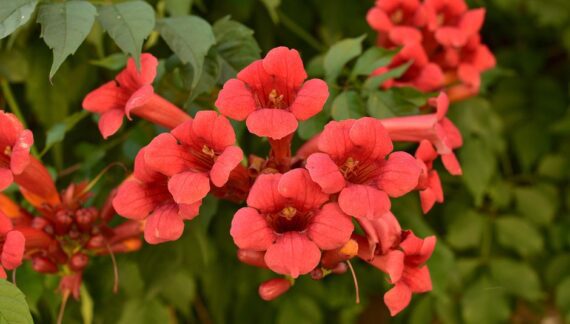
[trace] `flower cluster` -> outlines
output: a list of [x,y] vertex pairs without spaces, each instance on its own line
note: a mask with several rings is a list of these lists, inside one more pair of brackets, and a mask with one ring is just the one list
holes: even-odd
[[13,181],[18,187],[22,195],[33,208],[33,212],[25,209],[5,195],[0,193],[0,277],[6,278],[5,270],[14,270],[21,265],[23,259],[31,260],[33,269],[40,273],[60,275],[60,289],[65,301],[69,295],[79,298],[83,272],[91,256],[135,251],[141,247],[140,235],[143,230],[139,222],[128,221],[111,228],[109,223],[115,214],[109,200],[101,209],[85,206],[87,200],[91,195],[89,191],[90,185],[85,182],[70,185],[59,194],[53,180],[45,166],[29,153],[33,138],[32,132],[25,129],[14,115],[0,111],[0,143],[3,153],[0,160],[3,172],[0,178],[9,186]]
[[374,73],[376,75],[385,73],[389,70],[411,61],[411,65],[401,77],[387,81],[384,87],[401,86],[412,86],[424,91],[433,91],[446,88],[451,101],[459,100],[478,94],[481,82],[479,74],[495,66],[495,58],[486,45],[482,44],[479,33],[484,20],[485,12],[483,8],[469,10],[463,0],[397,0],[377,0],[375,6],[368,11],[367,20],[370,26],[378,32],[377,46],[391,49],[402,47],[388,66],[377,69]]
[[[149,54],[143,54],[139,71],[131,59],[114,80],[88,94],[83,103],[85,109],[100,114],[99,128],[105,139],[118,130],[124,117],[134,114],[167,129],[139,151],[135,159],[134,170],[109,196],[102,208],[86,207],[92,184],[82,183],[72,184],[60,193],[44,165],[28,153],[34,138],[13,115],[2,112],[0,116],[0,190],[14,182],[35,211],[27,210],[0,194],[0,239],[2,275],[18,266],[23,259],[30,259],[34,270],[43,273],[61,275],[60,288],[65,300],[69,296],[78,297],[84,269],[93,255],[135,251],[145,241],[153,245],[176,240],[183,235],[185,224],[199,215],[203,199],[210,193],[221,199],[247,204],[233,215],[230,232],[237,249],[238,259],[247,264],[271,270],[284,277],[270,279],[259,286],[259,294],[265,301],[277,298],[291,288],[299,276],[308,275],[317,281],[331,274],[355,273],[350,260],[358,258],[386,273],[393,288],[383,297],[393,316],[409,305],[412,294],[432,290],[427,262],[435,247],[435,237],[420,239],[409,230],[402,230],[397,218],[391,211],[391,200],[417,190],[424,213],[443,201],[443,190],[434,162],[439,156],[448,172],[457,176],[462,171],[453,151],[462,145],[461,134],[446,116],[450,100],[444,92],[429,100],[421,115],[378,119],[368,117],[329,122],[320,133],[292,154],[292,141],[299,123],[320,113],[329,95],[327,83],[318,79],[308,79],[300,55],[296,50],[278,46],[263,58],[252,63],[224,84],[215,103],[220,113],[202,109],[192,117],[155,93],[152,86],[158,60]],[[420,10],[414,6],[414,1],[401,1],[389,16],[403,24],[393,24],[380,40],[391,46],[410,38],[423,39],[403,25],[417,23]],[[266,156],[244,155],[229,119],[244,121],[249,132],[268,141],[270,149]],[[403,151],[394,150],[394,141],[419,143],[415,156]],[[115,212],[129,220],[115,227],[108,225]],[[429,72],[419,58],[412,64],[419,75]],[[443,40],[463,31],[443,31]],[[434,82],[427,74],[424,81]],[[458,45],[454,37],[449,44]],[[411,50],[406,46],[401,54]]]

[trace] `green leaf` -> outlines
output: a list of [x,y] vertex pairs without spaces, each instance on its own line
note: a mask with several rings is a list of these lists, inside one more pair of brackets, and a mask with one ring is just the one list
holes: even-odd
[[368,76],[375,70],[380,67],[388,65],[392,59],[396,52],[387,50],[379,47],[371,47],[362,54],[357,60],[353,69],[351,73],[351,78],[355,78],[357,76]]
[[468,211],[467,213],[457,216],[453,222],[449,225],[447,239],[448,243],[455,248],[460,250],[478,247],[480,244],[485,224],[485,218],[474,211]]
[[564,155],[560,154],[550,154],[543,157],[540,161],[538,169],[538,174],[555,180],[563,181],[569,173],[569,161]]
[[570,254],[560,254],[555,256],[550,259],[545,272],[545,279],[546,283],[549,287],[553,287],[561,282],[570,272]]
[[378,89],[383,83],[390,79],[397,78],[403,75],[411,65],[414,62],[410,61],[390,70],[380,75],[369,78],[365,81],[363,86],[363,90],[368,91],[374,91]]
[[486,277],[483,277],[466,289],[463,297],[461,301],[462,316],[466,324],[478,324],[483,323],[487,324],[498,323],[505,323],[509,317],[510,313],[509,303],[502,289]]
[[317,324],[323,322],[322,314],[318,305],[314,300],[304,296],[295,296],[295,298],[287,298],[280,308],[277,317],[277,324],[287,324],[291,323],[302,324]]
[[420,113],[419,107],[423,105],[431,95],[427,95],[411,88],[394,88],[384,91],[377,90],[370,92],[368,98],[366,106],[369,115],[376,118],[387,118],[401,116],[415,115]]
[[170,304],[187,316],[189,313],[191,308],[191,304],[195,297],[196,293],[196,284],[192,277],[184,272],[180,271],[166,277],[159,283],[160,287],[160,295]]
[[224,82],[230,78],[234,77],[239,71],[254,61],[260,58],[260,54],[261,50],[257,42],[253,36],[254,32],[243,24],[232,20],[228,17],[224,17],[214,23],[213,30],[216,40],[216,49],[222,60],[222,72],[224,72],[222,76],[221,82]]
[[348,62],[362,53],[362,42],[365,37],[364,35],[356,38],[345,39],[333,45],[327,52],[324,58],[324,65],[326,80],[330,83],[335,83],[343,68]]
[[334,100],[332,104],[332,117],[336,120],[341,120],[355,118],[359,118],[364,116],[364,106],[362,101],[360,97],[357,92],[350,90],[340,93]]
[[0,7],[0,40],[14,32],[18,28],[23,25],[29,20],[33,13],[37,4],[38,0],[10,0],[8,1],[4,1]]
[[67,132],[75,127],[76,124],[90,114],[87,111],[83,110],[67,117],[64,121],[56,124],[49,129],[46,136],[46,143],[43,150],[39,155],[42,156],[55,144],[63,141]]
[[504,247],[512,249],[519,253],[521,255],[527,257],[542,251],[544,246],[544,243],[540,232],[525,220],[518,217],[510,217],[502,217],[496,220],[496,230],[498,242]]
[[168,308],[155,299],[149,300],[140,299],[131,299],[126,302],[124,306],[123,311],[118,322],[120,324],[130,324],[134,323],[141,324],[169,323],[169,317]]
[[[167,18],[160,21],[158,27],[162,37],[182,62],[185,64],[189,63],[192,67],[195,75],[200,76],[202,72],[204,60],[211,46],[215,44],[216,40],[211,27],[209,23],[202,19],[196,16],[179,16],[181,17]],[[195,87],[200,77],[194,77],[192,83],[192,87]]]
[[541,297],[541,290],[539,278],[536,273],[528,264],[505,258],[497,259],[491,261],[490,265],[491,273],[497,284],[505,289],[512,294],[526,299],[530,301],[535,301]]
[[535,187],[530,187],[526,188],[519,188],[515,189],[515,198],[518,212],[523,215],[536,224],[541,225],[546,225],[550,223],[554,217],[557,209],[557,202],[552,199],[545,191]]
[[525,124],[515,128],[512,133],[513,139],[513,145],[516,154],[524,170],[529,171],[534,165],[539,158],[549,152],[551,144],[551,140],[548,132],[543,131],[543,126],[536,123],[525,123]]
[[112,71],[116,71],[120,70],[126,66],[127,60],[127,56],[122,53],[115,53],[108,56],[98,60],[93,60],[89,61],[90,64],[104,68]]
[[50,80],[69,55],[73,54],[85,39],[89,33],[94,22],[97,8],[87,1],[69,1],[71,2],[46,4],[39,7],[38,22],[42,27],[41,36],[49,48],[53,50],[53,62],[50,71],[49,76]]
[[147,2],[138,0],[139,1],[132,1],[100,6],[98,12],[99,13],[98,20],[104,29],[124,53],[130,55],[134,58],[136,65],[140,67],[140,59],[141,51],[144,39],[151,33],[155,25],[155,13],[153,8]]
[[261,0],[261,1],[265,6],[268,11],[273,22],[275,23],[279,21],[278,12],[277,14],[277,9],[281,4],[281,0]]
[[166,0],[165,3],[165,7],[170,16],[181,16],[189,14],[193,1],[191,0]]
[[94,309],[93,300],[87,289],[83,283],[80,288],[81,311],[81,314],[83,319],[83,323],[86,324],[91,324],[93,321],[93,311]]
[[566,321],[570,316],[570,276],[568,276],[563,282],[559,284],[556,290],[555,301],[556,299],[556,304],[559,308],[559,309],[565,313]]
[[10,324],[34,324],[24,295],[17,287],[5,280],[0,279],[0,322]]
[[483,197],[483,195],[489,184],[496,169],[496,162],[495,157],[491,149],[479,138],[472,138],[465,141],[464,145],[461,149],[459,153],[460,160],[462,164],[463,174],[463,180],[467,187],[474,197],[477,205],[481,204]]

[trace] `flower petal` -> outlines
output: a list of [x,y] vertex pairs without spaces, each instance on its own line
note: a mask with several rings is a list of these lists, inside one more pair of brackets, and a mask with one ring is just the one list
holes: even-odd
[[265,255],[265,260],[268,267],[275,272],[284,275],[289,275],[296,279],[299,275],[308,273],[316,267],[320,261],[321,253],[317,245],[313,242],[305,235],[295,232],[288,232],[280,236],[274,244],[269,247]]
[[316,243],[319,248],[323,250],[332,250],[343,246],[350,239],[351,235],[354,230],[354,226],[349,216],[343,213],[337,203],[328,203],[322,207],[320,211],[314,216],[308,229],[308,235],[311,240]]
[[322,109],[329,95],[328,86],[323,80],[317,79],[311,79],[304,83],[297,95],[293,103],[289,109],[295,116],[299,120],[306,120],[318,114]]
[[386,273],[390,276],[390,282],[394,283],[398,282],[401,278],[405,267],[405,256],[403,252],[398,250],[391,250],[385,254],[381,255],[377,255],[373,260],[369,261],[370,264],[377,268]]
[[160,207],[149,216],[145,225],[144,236],[146,241],[151,244],[156,244],[170,241],[174,241],[180,238],[184,230],[184,224],[182,219],[178,214],[178,207],[174,204],[167,204]]
[[125,106],[125,113],[130,120],[130,114],[133,109],[140,107],[146,104],[151,98],[154,94],[154,88],[150,85],[144,85],[135,91],[129,98]]
[[460,175],[462,174],[462,170],[461,166],[454,153],[450,153],[448,154],[442,154],[441,157],[444,166],[449,173],[453,175]]
[[370,159],[374,160],[378,159],[382,159],[393,150],[393,144],[387,131],[380,120],[369,117],[365,117],[357,120],[352,127],[349,134],[351,141],[362,150],[362,154],[366,156],[364,159]]
[[379,31],[386,32],[394,26],[392,22],[385,12],[375,7],[370,9],[367,14],[366,19],[369,25],[375,30]]
[[412,295],[412,291],[406,284],[402,283],[398,283],[384,295],[384,301],[390,312],[391,316],[395,316],[408,306],[411,300]]
[[398,26],[393,28],[389,32],[389,37],[391,41],[395,44],[400,45],[404,45],[423,41],[422,40],[422,35],[418,28],[407,26]]
[[210,172],[210,178],[212,182],[215,186],[220,187],[224,186],[227,182],[229,178],[230,173],[238,166],[243,158],[243,152],[239,147],[235,146],[231,146],[226,148],[220,156],[218,156]]
[[305,168],[306,167],[313,181],[319,184],[323,191],[330,194],[338,192],[344,188],[346,184],[346,182],[338,167],[328,154],[322,153],[313,153],[307,159]]
[[11,170],[3,167],[0,167],[0,191],[2,191],[9,187],[13,182],[13,175]]
[[199,111],[195,116],[192,125],[193,133],[198,137],[202,138],[210,148],[212,148],[217,151],[222,151],[227,147],[235,144],[236,139],[235,137],[235,133],[228,119],[214,111]]
[[10,158],[10,165],[11,169],[14,174],[21,174],[29,163],[30,161],[30,149],[34,142],[33,135],[30,130],[24,130],[21,134],[13,148]]
[[369,218],[371,219],[380,217],[390,209],[390,201],[386,193],[367,185],[350,185],[343,189],[340,194],[338,199],[339,205],[346,214],[359,218]]
[[131,91],[136,91],[140,86],[152,84],[156,75],[158,61],[152,54],[146,53],[141,54],[141,62],[140,71],[137,67],[133,58],[128,59],[126,68],[122,72],[117,75],[116,79],[122,86],[127,88]]
[[444,76],[442,71],[440,67],[433,63],[429,63],[422,68],[419,75],[415,79],[412,83],[422,91],[434,91],[440,88],[444,85]]
[[17,231],[9,231],[6,237],[6,240],[2,249],[1,260],[2,266],[8,270],[12,270],[16,268],[21,265],[24,252],[25,248],[25,237],[21,232]]
[[307,77],[301,58],[298,51],[294,49],[289,49],[286,47],[280,46],[269,51],[263,60],[262,59],[263,67],[266,72],[274,76],[284,79],[289,89],[298,88]]
[[249,131],[254,134],[261,137],[269,137],[276,140],[280,139],[292,133],[297,129],[298,125],[297,119],[295,117],[291,112],[279,109],[259,109],[249,115],[246,121],[246,124]]
[[202,201],[198,201],[198,202],[191,204],[178,204],[179,212],[180,217],[185,220],[191,220],[198,216],[200,207],[201,207]]
[[155,137],[146,147],[144,156],[144,160],[149,167],[154,170],[168,176],[172,176],[178,173],[183,172],[190,168],[192,165],[192,157],[188,151],[178,144],[176,139],[172,134],[164,133]]
[[386,162],[382,164],[380,176],[378,178],[378,187],[392,197],[399,197],[413,190],[418,184],[419,177],[421,172],[421,167],[415,158],[408,153],[399,151],[391,154]]
[[240,121],[244,120],[251,113],[256,110],[256,106],[254,98],[251,92],[241,80],[237,79],[229,79],[224,85],[222,89],[219,93],[215,105],[219,109],[220,113],[232,119]]
[[255,209],[249,207],[245,207],[238,210],[232,219],[230,233],[236,245],[241,249],[259,251],[265,251],[275,241],[276,236],[272,229],[269,226],[263,215],[259,214]]
[[113,109],[102,113],[98,123],[99,129],[105,140],[110,136],[116,133],[121,126],[123,122],[124,112],[125,111],[117,109]]
[[115,81],[111,81],[104,84],[100,87],[87,94],[82,103],[82,106],[85,110],[96,113],[103,113],[113,109],[123,110],[130,96],[130,93],[119,87]]
[[262,174],[257,179],[251,188],[247,200],[247,205],[257,209],[263,213],[269,213],[281,210],[284,206],[286,201],[285,197],[281,196],[278,191],[278,185],[282,175],[280,174]]
[[190,171],[177,174],[171,177],[168,182],[168,189],[176,203],[181,204],[192,204],[200,201],[207,195],[210,190],[210,182],[208,176],[204,173],[194,172]]
[[150,186],[144,184],[135,179],[131,178],[122,183],[119,187],[116,195],[113,199],[113,206],[117,213],[122,216],[130,219],[141,220],[145,218],[159,205],[165,200],[171,198],[167,190],[166,192],[166,187]]
[[436,236],[431,236],[424,238],[426,239],[421,239],[417,237],[411,232],[405,238],[400,244],[400,248],[401,247],[406,255],[406,263],[414,266],[418,266],[426,262],[431,256],[435,248],[436,242]]
[[460,64],[458,70],[458,76],[461,81],[466,85],[474,89],[479,89],[481,83],[480,72],[473,65],[469,64]]
[[467,41],[467,37],[466,33],[462,30],[458,28],[454,27],[440,27],[435,33],[435,38],[439,44],[443,46],[450,47],[460,47],[464,45]]
[[319,141],[318,146],[321,151],[330,155],[333,160],[342,159],[346,159],[354,147],[349,135],[351,129],[355,122],[355,120],[347,119],[349,120],[337,121],[332,121],[327,124],[319,137]]
[[476,9],[470,10],[463,14],[459,23],[459,28],[468,36],[478,33],[482,26],[484,21],[485,15],[485,9],[483,8]]
[[312,181],[310,176],[307,170],[298,168],[287,172],[288,173],[283,174],[278,184],[278,191],[281,196],[291,199],[295,207],[307,210],[318,208],[330,198],[327,194],[323,193],[319,185]]
[[404,282],[408,285],[412,292],[419,293],[427,292],[432,290],[432,284],[429,270],[427,266],[424,266],[419,268],[406,268],[404,272],[403,278]]

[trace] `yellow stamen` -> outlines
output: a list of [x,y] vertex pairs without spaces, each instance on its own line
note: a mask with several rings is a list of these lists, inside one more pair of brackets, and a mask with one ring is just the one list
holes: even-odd
[[396,24],[400,23],[403,19],[404,14],[402,10],[403,9],[398,9],[398,10],[394,12],[391,16],[391,18],[392,22]]
[[12,152],[12,150],[11,146],[6,146],[5,151],[4,149],[4,154],[8,156],[11,156]]
[[274,89],[269,93],[268,98],[271,103],[272,103],[275,108],[281,108],[283,99],[284,98],[283,94],[279,95],[277,91]]
[[296,214],[297,210],[293,207],[287,207],[283,209],[280,214],[282,214],[280,215],[288,220],[291,220]]
[[358,166],[359,162],[360,161],[355,160],[351,157],[349,157],[341,167],[340,170],[342,174],[346,177],[347,176],[354,171],[354,169]]
[[213,158],[215,155],[215,154],[214,150],[205,145],[203,145],[202,152],[207,155]]

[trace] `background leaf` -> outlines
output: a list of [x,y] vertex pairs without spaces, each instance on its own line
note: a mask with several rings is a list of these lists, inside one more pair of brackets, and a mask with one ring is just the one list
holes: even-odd
[[33,322],[29,309],[24,296],[21,291],[12,284],[3,279],[0,279],[0,321],[9,324],[32,324]]
[[124,53],[132,56],[139,67],[140,65],[140,58],[143,41],[151,32],[155,25],[155,14],[154,10],[149,4],[144,1],[130,1],[115,4],[100,6],[98,10],[99,15],[98,20],[104,29]]
[[359,36],[361,37],[346,39],[341,41],[333,45],[326,53],[324,59],[324,64],[325,74],[327,82],[332,82],[334,83],[340,74],[344,66],[350,61],[362,53],[362,41],[364,40],[364,36]]
[[0,8],[0,39],[4,38],[14,32],[19,27],[25,24],[29,20],[33,13],[37,4],[38,0],[11,0],[3,2]]
[[179,16],[181,17],[168,18],[164,19],[159,22],[159,30],[162,37],[183,63],[188,63],[192,66],[195,76],[192,82],[192,87],[196,86],[202,72],[204,60],[211,46],[215,44],[216,40],[211,27],[205,20],[196,16]]
[[49,75],[50,80],[64,61],[69,55],[73,54],[85,39],[90,31],[95,19],[96,9],[93,5],[85,1],[71,1],[71,2],[47,4],[40,6],[38,18],[38,23],[42,24],[42,36],[47,45],[53,50],[53,61]]

